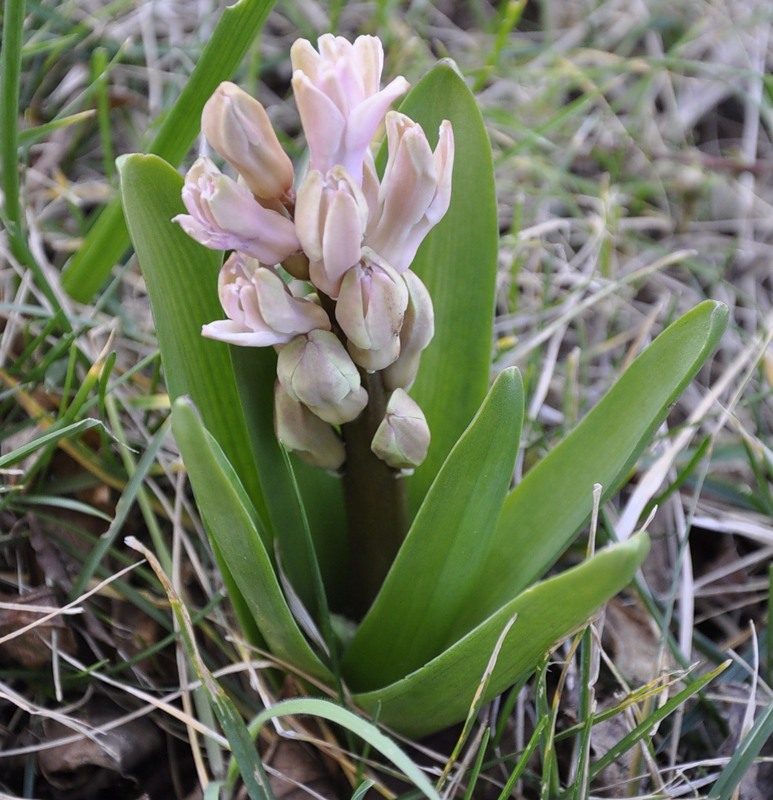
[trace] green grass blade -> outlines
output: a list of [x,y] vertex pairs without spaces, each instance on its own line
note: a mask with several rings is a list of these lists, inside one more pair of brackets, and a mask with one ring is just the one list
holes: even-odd
[[101,421],[89,418],[67,425],[60,422],[55,423],[43,434],[11,451],[0,458],[0,468],[6,468],[22,460],[46,446],[64,439],[76,436],[96,426],[104,426]]
[[[275,0],[240,0],[224,9],[220,19],[190,77],[173,107],[164,118],[147,150],[177,166],[185,156],[199,131],[201,111],[206,101],[221,81],[229,79],[242,60],[261,28]],[[63,287],[78,302],[88,302],[108,277],[110,271],[128,249],[130,242],[122,212],[120,198],[115,198],[103,211],[78,252],[69,264],[62,276]]]
[[97,567],[113,545],[115,539],[120,532],[143,486],[145,480],[168,433],[169,425],[167,419],[156,433],[153,439],[144,450],[141,458],[125,487],[116,505],[115,515],[107,531],[100,537],[98,545],[90,550],[73,584],[70,595],[73,599],[84,592]]
[[19,99],[25,4],[24,0],[5,0],[3,9],[2,42],[2,50],[0,54],[0,166],[2,173],[3,209],[10,233],[17,232],[22,219],[19,192],[19,164],[18,145]]
[[676,710],[724,671],[730,662],[728,660],[707,674],[701,676],[684,689],[676,694],[660,707],[656,709],[593,764],[590,770],[590,779],[594,778],[623,754],[632,748],[638,742],[648,737],[660,722]]
[[173,404],[173,430],[185,464],[198,506],[211,538],[226,564],[272,653],[295,668],[320,679],[330,679],[330,673],[317,657],[302,634],[287,604],[259,530],[259,521],[238,476],[213,437],[209,434],[191,401],[182,397]]
[[256,736],[262,726],[271,719],[287,716],[313,716],[325,719],[343,727],[364,741],[391,761],[415,786],[425,796],[431,800],[440,800],[440,796],[420,768],[390,739],[371,723],[352,712],[330,701],[316,698],[302,698],[283,701],[265,710],[252,721],[249,727],[252,735]]
[[731,800],[737,788],[749,770],[765,744],[773,735],[773,701],[763,711],[746,734],[739,743],[729,762],[722,771],[719,778],[712,788],[707,800]]
[[706,301],[678,320],[659,336],[631,365],[607,394],[567,437],[524,477],[522,481],[507,497],[475,601],[468,604],[468,613],[458,619],[456,630],[460,635],[497,609],[512,596],[543,574],[567,546],[590,515],[594,483],[602,484],[606,498],[617,489],[673,403],[713,350],[726,325],[727,309],[723,304]]
[[359,628],[344,659],[343,666],[349,684],[358,690],[370,689],[392,683],[437,656],[447,643],[453,620],[464,609],[475,589],[512,475],[519,443],[523,414],[522,386],[519,374],[514,368],[501,373],[471,424],[453,448],[429,490],[378,596]]
[[372,780],[369,779],[364,781],[357,787],[355,791],[352,795],[351,800],[364,800],[364,799],[369,791],[376,783]]
[[245,723],[233,703],[208,669],[197,648],[193,626],[189,613],[155,556],[131,536],[126,543],[142,553],[149,562],[167,595],[188,656],[227,739],[247,790],[250,800],[275,800],[256,748]]
[[504,627],[515,616],[515,623],[504,641],[484,698],[489,700],[509,687],[520,677],[532,671],[540,658],[563,638],[584,624],[595,610],[627,584],[648,553],[649,543],[647,536],[640,533],[624,543],[607,548],[579,566],[531,587],[505,605],[487,620],[426,665],[401,680],[377,690],[353,695],[354,702],[365,710],[378,715],[379,721],[409,736],[418,737],[443,728],[464,719],[474,699],[478,684]]
[[416,512],[434,478],[451,449],[480,407],[489,385],[495,282],[497,266],[498,225],[491,149],[479,109],[464,80],[450,63],[441,62],[416,85],[400,106],[400,110],[421,124],[434,148],[441,120],[448,119],[452,122],[456,147],[451,205],[444,219],[432,230],[420,249],[412,267],[428,287],[435,309],[435,337],[423,355],[419,374],[411,393],[425,413],[432,435],[432,440],[427,458],[411,479],[408,488],[412,512]]
[[201,335],[201,325],[223,317],[217,293],[217,280],[222,254],[207,249],[192,240],[170,219],[184,209],[180,197],[182,179],[174,169],[158,157],[151,155],[130,155],[119,160],[121,187],[129,228],[146,283],[151,303],[168,390],[172,400],[183,395],[190,396],[201,414],[207,429],[216,439],[235,468],[258,512],[265,517],[266,509],[251,450],[249,436],[240,401],[227,344],[204,339]]

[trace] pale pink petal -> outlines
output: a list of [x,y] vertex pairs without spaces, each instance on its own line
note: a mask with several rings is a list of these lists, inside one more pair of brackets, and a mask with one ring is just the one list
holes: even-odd
[[245,329],[231,320],[221,320],[204,325],[201,332],[204,337],[239,346],[254,347],[263,347],[286,343],[291,337],[279,335],[273,331],[253,331]]

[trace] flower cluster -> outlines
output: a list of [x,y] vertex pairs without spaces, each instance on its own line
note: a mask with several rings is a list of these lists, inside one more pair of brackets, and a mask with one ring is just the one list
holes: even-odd
[[[406,394],[417,374],[420,357],[433,335],[433,307],[428,292],[410,266],[425,235],[446,213],[450,200],[454,142],[450,122],[443,121],[434,152],[420,126],[405,115],[388,109],[409,87],[402,76],[380,88],[384,49],[377,37],[361,36],[353,42],[327,34],[318,39],[318,51],[305,39],[292,46],[293,88],[309,151],[309,167],[297,182],[292,163],[282,148],[263,106],[232,83],[222,83],[204,107],[201,128],[209,143],[238,174],[236,180],[220,171],[210,158],[198,158],[186,176],[182,199],[188,212],[174,218],[190,236],[209,248],[232,251],[221,269],[218,285],[220,301],[227,318],[204,326],[203,335],[241,346],[274,346],[278,352],[274,426],[280,441],[312,464],[336,471],[343,465],[346,453],[337,427],[357,419],[368,403],[364,374],[378,372],[388,394],[384,419],[373,437],[371,450],[393,469],[410,469],[423,461],[429,444],[429,431],[420,407]],[[377,174],[370,145],[382,124],[386,130],[389,157],[381,180]]]

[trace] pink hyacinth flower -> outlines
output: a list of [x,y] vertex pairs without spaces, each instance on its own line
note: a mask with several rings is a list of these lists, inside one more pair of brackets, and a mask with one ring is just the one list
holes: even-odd
[[368,217],[367,203],[358,185],[343,167],[337,166],[324,174],[316,170],[310,170],[297,192],[295,212],[296,234],[310,262],[309,268],[311,281],[318,289],[333,298],[337,297],[343,276],[360,258],[361,246]]
[[345,450],[343,442],[332,426],[317,416],[297,399],[288,394],[277,379],[275,386],[274,405],[274,428],[277,439],[289,450],[294,452],[304,461],[310,465],[332,471],[339,471],[345,460]]
[[266,264],[274,265],[300,249],[293,222],[278,212],[263,207],[255,199],[249,189],[223,174],[209,159],[203,157],[196,160],[188,172],[182,192],[183,202],[189,213],[173,217],[187,234],[206,247],[218,250],[239,250]]
[[371,446],[372,452],[394,469],[411,471],[422,463],[426,457],[430,442],[430,431],[424,415],[418,404],[402,389],[398,388],[391,394],[386,407],[386,413],[374,435]]
[[354,420],[367,405],[368,397],[367,391],[362,387],[359,372],[342,344],[333,332],[321,330],[316,330],[295,338],[280,349],[277,362],[277,376],[284,389],[289,395],[302,403],[321,419],[331,424],[343,424]]
[[429,292],[418,276],[410,269],[401,274],[408,291],[409,299],[399,336],[400,342],[400,349],[398,358],[384,369],[381,374],[386,388],[391,391],[400,388],[409,389],[417,376],[422,353],[432,340],[434,333],[434,310]]
[[454,153],[454,139],[450,122],[445,119],[440,126],[438,144],[433,152],[420,125],[399,112],[389,112],[386,117],[388,160],[378,194],[377,207],[373,210],[364,242],[381,255],[400,273],[408,269],[421,243],[427,234],[444,216],[450,204]]
[[354,362],[369,371],[381,370],[393,363],[400,353],[400,333],[409,299],[409,291],[403,278],[384,260],[368,248],[363,248],[361,260],[347,272],[343,280],[336,308],[336,319],[348,340],[347,348]]
[[236,169],[257,199],[270,200],[286,196],[293,184],[294,172],[292,163],[279,142],[267,113],[262,104],[234,84],[226,81],[221,83],[205,105],[202,112],[202,130],[210,144]]
[[342,165],[360,183],[362,175],[362,166],[366,151],[387,110],[396,99],[407,91],[408,84],[404,77],[395,78],[385,89],[379,89],[383,64],[383,48],[379,39],[372,36],[360,36],[352,43],[341,37],[325,34],[318,39],[318,53],[306,39],[296,40],[291,49],[291,59],[294,72],[292,81],[295,96],[310,152],[312,168],[324,172],[337,165]]
[[260,347],[287,343],[299,334],[305,334],[312,330],[330,328],[330,321],[324,310],[310,299],[294,297],[282,279],[271,269],[260,266],[258,262],[240,253],[233,253],[221,268],[218,280],[218,289],[220,301],[228,319],[213,322],[203,326],[202,333],[206,337],[241,346]]

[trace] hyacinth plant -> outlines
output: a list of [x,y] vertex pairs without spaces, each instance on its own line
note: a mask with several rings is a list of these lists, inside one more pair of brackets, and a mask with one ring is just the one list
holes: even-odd
[[707,302],[672,324],[625,370],[614,387],[570,434],[511,487],[523,419],[522,383],[515,368],[489,377],[497,250],[497,219],[491,156],[480,114],[464,81],[449,62],[438,63],[411,91],[402,77],[381,88],[383,50],[377,38],[364,36],[353,42],[325,34],[315,46],[301,39],[292,47],[293,89],[308,147],[308,163],[295,167],[285,154],[260,103],[229,82],[221,85],[204,107],[201,127],[214,156],[198,158],[184,179],[157,156],[133,155],[120,159],[123,203],[129,230],[146,279],[173,407],[173,427],[200,511],[244,632],[289,670],[402,733],[419,737],[464,719],[475,702],[486,701],[529,674],[544,654],[629,583],[648,552],[643,532],[603,548],[582,563],[551,577],[544,577],[590,517],[597,483],[606,499],[618,489],[674,400],[710,354],[725,324],[724,307]]

